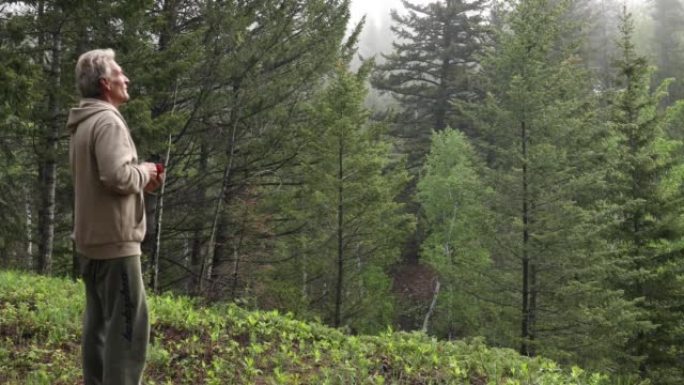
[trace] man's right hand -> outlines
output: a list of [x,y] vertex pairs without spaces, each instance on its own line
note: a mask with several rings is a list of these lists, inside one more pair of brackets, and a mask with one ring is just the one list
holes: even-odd
[[155,164],[149,162],[145,162],[141,164],[143,171],[147,173],[149,178],[148,179],[148,184],[151,182],[155,181],[158,179],[157,168]]
[[159,167],[154,163],[149,163],[147,162],[142,164],[147,171],[150,178],[148,184],[144,187],[144,191],[149,193],[152,192],[160,187],[164,179],[165,175],[163,171],[159,174]]

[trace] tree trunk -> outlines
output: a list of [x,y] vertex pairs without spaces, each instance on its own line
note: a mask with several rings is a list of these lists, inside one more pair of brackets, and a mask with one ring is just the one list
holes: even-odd
[[527,130],[524,120],[521,124],[522,157],[523,161],[522,174],[522,200],[523,204],[522,209],[523,231],[522,260],[522,310],[521,343],[520,354],[529,356],[531,352],[529,344],[530,332],[530,319],[531,315],[529,302],[530,296],[530,289],[529,285],[530,275],[530,261],[528,252],[529,240],[529,208],[528,185],[528,167],[527,162],[528,158],[527,137]]
[[[225,270],[225,262],[233,259],[227,256],[227,247],[229,242],[228,225],[228,219],[225,210],[222,210],[216,231],[216,238],[214,245],[213,256],[211,262],[211,273],[210,278],[214,281],[218,281]],[[235,248],[233,248],[233,255],[235,252]]]
[[[199,286],[202,260],[202,251],[204,243],[204,212],[203,208],[205,204],[206,196],[206,186],[201,182],[196,184],[194,208],[196,208],[197,217],[194,221],[194,229],[191,244],[191,249],[188,268],[191,274],[187,281],[186,290],[189,293],[195,292]],[[208,172],[208,150],[203,138],[200,148],[200,157],[198,163],[198,167],[199,175],[206,175]]]
[[25,246],[27,265],[29,269],[33,266],[33,209],[31,199],[31,194],[30,189],[27,185],[24,189],[25,196],[25,200],[26,228],[26,244]]
[[191,274],[187,281],[186,289],[188,293],[193,293],[199,286],[201,264],[203,243],[204,243],[204,233],[200,227],[194,230],[191,243],[190,252],[189,265],[188,267]]
[[[161,245],[161,237],[164,202],[164,197],[166,181],[166,174],[157,197],[155,214],[154,229],[154,241],[150,258],[151,269],[150,280],[150,286],[153,292],[158,292],[159,261],[159,257]],[[172,137],[169,133],[166,156],[164,162],[164,170],[168,170],[169,161],[172,142]]]
[[298,253],[295,257],[300,265],[301,277],[301,293],[302,303],[307,303],[309,295],[308,294],[308,276],[306,255],[303,253]]
[[59,140],[59,135],[62,123],[59,119],[60,106],[58,93],[61,88],[61,56],[62,50],[61,31],[57,30],[51,33],[51,61],[48,73],[51,80],[50,89],[48,95],[48,110],[49,116],[45,126],[47,130],[46,134],[44,151],[40,165],[40,204],[38,228],[39,242],[39,251],[36,263],[36,272],[43,274],[50,274],[52,269],[52,258],[54,238],[55,202],[57,179],[57,155]]
[[[214,258],[216,234],[220,216],[222,215],[223,208],[222,204],[227,200],[227,190],[231,176],[237,140],[236,136],[239,120],[238,114],[235,108],[239,105],[238,94],[235,94],[233,106],[235,107],[231,112],[231,131],[230,140],[227,152],[228,159],[221,182],[221,188],[217,198],[213,221],[211,227],[209,240],[206,255],[202,259],[199,279],[198,292],[202,292],[205,286],[205,281],[211,278]],[[234,88],[239,90],[239,85]]]
[[241,268],[240,261],[241,263],[240,253],[244,239],[246,223],[247,221],[247,209],[245,208],[243,216],[241,228],[239,229],[240,233],[237,241],[233,245],[233,268],[232,277],[231,298],[235,298],[237,294],[239,279],[240,268]]
[[224,171],[221,183],[221,190],[217,197],[207,249],[206,255],[202,257],[198,285],[195,289],[197,293],[203,292],[206,287],[206,281],[212,276],[212,266],[214,259],[216,236],[220,218],[223,208],[222,202],[224,201],[230,175],[231,166],[229,162]]
[[530,294],[529,317],[529,335],[528,356],[532,357],[536,355],[536,348],[535,344],[536,336],[537,307],[537,300],[539,291],[538,288],[538,282],[537,265],[531,260],[530,267]]
[[240,244],[242,240],[242,234],[239,242],[233,245],[233,266],[231,288],[231,298],[235,300],[237,293],[239,280],[240,266]]
[[[436,103],[435,110],[434,125],[434,129],[438,131],[444,130],[447,125],[447,112],[451,105],[449,86],[452,80],[451,69],[451,53],[449,49],[452,41],[452,29],[450,24],[447,21],[444,26],[443,33],[444,34],[442,43],[443,45],[442,50],[446,53],[442,60],[440,71],[439,95],[439,99]],[[448,4],[447,7],[452,7],[452,4]]]
[[434,312],[436,305],[437,300],[440,289],[440,283],[438,279],[435,279],[435,286],[433,292],[433,297],[427,313],[426,313],[421,330],[425,333],[427,333],[429,324],[429,320]]
[[335,303],[334,327],[339,327],[341,324],[341,313],[343,289],[344,269],[343,238],[344,213],[343,198],[343,178],[344,174],[343,163],[343,140],[341,135],[339,140],[338,175],[338,206],[337,215],[338,219],[337,238],[337,281]]

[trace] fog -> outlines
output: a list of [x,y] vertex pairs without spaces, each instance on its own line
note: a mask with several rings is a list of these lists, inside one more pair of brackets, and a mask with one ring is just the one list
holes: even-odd
[[[389,53],[392,49],[391,45],[394,37],[390,30],[391,20],[390,14],[392,10],[397,10],[400,14],[405,11],[401,0],[352,0],[350,10],[351,15],[350,30],[366,15],[365,25],[360,37],[358,53],[364,58],[376,57],[381,60],[379,53]],[[625,4],[634,15],[637,26],[637,34],[641,35],[644,31],[649,29],[652,0],[610,0],[616,7]],[[649,36],[638,36],[636,42],[643,54],[649,54],[648,44],[643,40],[649,40]],[[445,0],[408,0],[413,4],[427,4],[437,1]],[[355,60],[354,68],[359,62]],[[603,0],[593,0],[599,3]]]

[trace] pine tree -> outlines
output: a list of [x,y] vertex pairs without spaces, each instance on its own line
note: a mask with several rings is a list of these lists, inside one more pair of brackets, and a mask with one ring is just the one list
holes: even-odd
[[[399,152],[407,155],[407,167],[413,178],[402,193],[401,200],[406,203],[406,210],[418,218],[416,230],[404,243],[402,253],[403,262],[410,271],[420,260],[420,246],[424,239],[426,231],[420,207],[415,198],[418,175],[430,146],[430,135],[433,130],[439,131],[449,127],[457,127],[469,133],[473,132],[451,104],[455,101],[477,100],[481,96],[480,91],[473,79],[479,65],[479,55],[483,52],[487,37],[483,13],[484,1],[440,0],[422,6],[403,0],[406,15],[393,10],[391,16],[393,23],[391,29],[394,34],[393,51],[383,57],[384,62],[378,65],[372,76],[371,85],[382,93],[389,93],[398,103],[398,110],[395,114],[391,132]],[[407,320],[401,324],[409,328],[418,323],[413,310],[425,306],[408,297],[402,305],[401,317]]]
[[393,31],[396,37],[392,54],[383,55],[385,62],[377,66],[372,82],[375,88],[388,92],[398,100],[401,108],[397,116],[396,136],[408,142],[406,151],[409,155],[409,167],[419,166],[428,150],[432,130],[442,130],[449,126],[458,127],[461,122],[450,104],[455,100],[473,100],[478,98],[478,91],[472,81],[472,74],[478,66],[478,55],[482,52],[486,38],[483,17],[484,1],[468,1],[454,0],[436,1],[426,5],[417,5],[404,0],[403,4],[409,14],[402,15],[396,11],[392,11]]
[[[619,291],[610,289],[603,283],[612,273],[612,261],[607,256],[605,243],[596,232],[602,218],[596,203],[602,181],[596,144],[602,134],[595,119],[596,108],[587,74],[581,61],[576,55],[577,44],[566,39],[563,3],[545,0],[522,0],[511,4],[513,9],[499,38],[497,50],[487,57],[483,66],[488,95],[483,107],[475,107],[475,116],[484,138],[479,144],[490,168],[485,179],[495,193],[491,208],[496,215],[495,246],[491,252],[498,290],[497,297],[505,309],[518,308],[517,314],[505,311],[499,326],[508,329],[502,336],[514,336],[519,329],[518,338],[502,342],[511,345],[516,340],[521,353],[527,355],[541,354],[582,363],[591,367],[615,367],[624,341],[638,324],[629,301],[623,300]],[[622,314],[620,320],[615,320],[615,314]]]
[[29,133],[32,129],[31,113],[40,99],[39,88],[41,73],[40,67],[33,62],[28,52],[30,48],[24,38],[24,20],[13,19],[10,12],[5,12],[0,5],[0,84],[4,84],[0,91],[0,155],[0,187],[4,192],[0,198],[0,266],[15,268],[26,268],[31,266],[33,250],[33,205],[27,192],[32,191],[32,184],[26,182],[35,179],[33,171],[30,167],[33,163],[33,156],[30,146]]
[[639,306],[652,327],[643,329],[634,334],[626,346],[629,352],[640,360],[639,369],[642,376],[649,378],[656,384],[678,384],[684,382],[684,332],[681,321],[684,316],[684,291],[681,284],[684,277],[684,228],[682,205],[684,198],[680,186],[684,177],[681,159],[682,142],[668,138],[663,129],[671,117],[681,113],[682,102],[661,112],[658,106],[667,93],[669,81],[662,82],[655,91],[650,91],[652,72],[645,58],[637,55],[632,40],[634,28],[631,16],[624,10],[621,22],[620,57],[616,64],[618,89],[611,98],[612,102],[610,127],[614,136],[609,177],[610,201],[614,206],[612,217],[616,220],[609,237],[616,245],[621,269],[616,286],[624,291],[628,298],[639,301]]
[[[216,202],[223,200],[222,207],[212,204],[216,243],[207,242],[207,252],[204,256],[209,271],[234,285],[235,279],[240,279],[240,292],[247,292],[253,284],[255,271],[271,259],[259,240],[268,234],[258,234],[256,239],[239,242],[266,218],[243,218],[226,209],[232,204],[255,198],[252,192],[267,193],[259,190],[259,184],[271,182],[271,174],[293,162],[298,154],[293,149],[297,143],[297,138],[291,134],[301,118],[301,105],[311,98],[323,75],[329,71],[339,57],[349,16],[347,0],[312,1],[267,1],[257,7],[234,8],[227,5],[211,13],[211,29],[206,36],[211,43],[208,55],[207,69],[216,68],[216,79],[221,86],[213,88],[205,108],[211,117],[204,122],[219,152],[214,160],[221,176],[216,182],[217,190],[212,194]],[[214,249],[224,238],[233,252],[221,254],[221,249]],[[231,18],[240,22],[243,29],[237,29]],[[236,274],[236,266],[249,267]],[[231,40],[238,43],[237,49],[232,50]],[[229,49],[231,55],[222,55],[223,49]]]
[[62,138],[63,122],[61,118],[64,114],[72,87],[64,87],[73,84],[73,67],[67,61],[74,56],[73,48],[79,21],[73,15],[79,9],[79,5],[60,2],[39,1],[31,2],[13,2],[1,1],[0,7],[10,7],[8,25],[22,26],[13,30],[13,38],[7,42],[24,60],[40,69],[34,81],[42,81],[41,92],[34,95],[36,99],[32,100],[31,95],[26,95],[30,110],[27,117],[31,124],[26,134],[31,137],[34,153],[27,157],[35,171],[27,175],[34,175],[35,182],[21,190],[32,200],[26,206],[32,213],[37,212],[34,229],[35,235],[31,237],[37,246],[28,259],[32,261],[34,269],[39,273],[48,274],[65,271],[61,258],[70,245],[67,234],[56,233],[56,229],[69,220],[69,211],[65,205],[67,194],[64,188],[67,175],[61,171],[66,159]]
[[276,202],[283,207],[287,220],[281,228],[287,228],[295,231],[279,241],[280,257],[291,261],[286,266],[281,265],[271,278],[290,288],[291,293],[299,293],[296,301],[302,301],[328,323],[336,327],[346,326],[359,332],[380,331],[392,320],[392,307],[389,278],[387,272],[389,265],[397,260],[402,238],[410,227],[410,218],[401,212],[401,205],[395,201],[395,196],[407,180],[401,164],[391,164],[390,146],[384,137],[384,125],[368,123],[369,112],[362,106],[366,91],[364,84],[368,70],[368,64],[356,74],[350,74],[341,63],[317,101],[311,104],[302,127],[306,141],[300,152],[299,165],[290,176],[298,179],[301,185],[285,190]]
[[[142,160],[163,160],[170,148],[166,198],[167,211],[160,243],[147,244],[146,254],[155,255],[161,263],[161,277],[152,274],[150,281],[159,282],[161,288],[176,287],[189,272],[198,282],[190,282],[194,290],[202,278],[223,287],[234,287],[227,277],[235,277],[234,256],[242,257],[259,248],[263,234],[249,232],[259,226],[260,220],[246,211],[228,209],[249,198],[263,177],[292,161],[296,154],[278,151],[295,148],[288,134],[299,118],[300,108],[336,60],[349,17],[347,0],[307,1],[208,2],[196,0],[121,1],[91,2],[1,2],[17,12],[8,16],[9,24],[21,26],[12,30],[19,38],[6,40],[8,51],[23,54],[27,62],[43,70],[37,77],[46,82],[60,82],[61,86],[42,87],[56,92],[36,94],[41,103],[26,103],[31,109],[29,117],[38,157],[27,151],[36,174],[40,173],[48,183],[41,186],[32,184],[27,194],[33,202],[40,193],[49,198],[45,207],[54,207],[54,221],[50,220],[50,210],[42,210],[40,228],[61,230],[52,238],[57,242],[54,263],[59,273],[69,266],[70,189],[62,142],[66,137],[62,132],[67,109],[78,101],[73,88],[73,68],[78,55],[92,48],[112,47],[117,51],[117,59],[131,76],[131,101],[121,109],[130,125]],[[156,236],[156,215],[148,212],[148,235]],[[36,232],[46,235],[41,249],[49,250],[49,230]],[[41,258],[40,266],[49,266],[49,258]],[[160,265],[151,261],[151,270],[156,272]],[[239,280],[244,289],[251,280]],[[59,55],[49,48],[53,46],[60,48]],[[148,201],[148,209],[156,206],[155,201]]]

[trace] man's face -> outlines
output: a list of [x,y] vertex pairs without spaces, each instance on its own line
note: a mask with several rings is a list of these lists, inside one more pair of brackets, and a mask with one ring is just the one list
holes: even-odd
[[111,104],[117,107],[129,100],[129,95],[127,91],[129,80],[125,75],[121,67],[115,62],[112,63],[110,76],[103,79],[103,89]]

